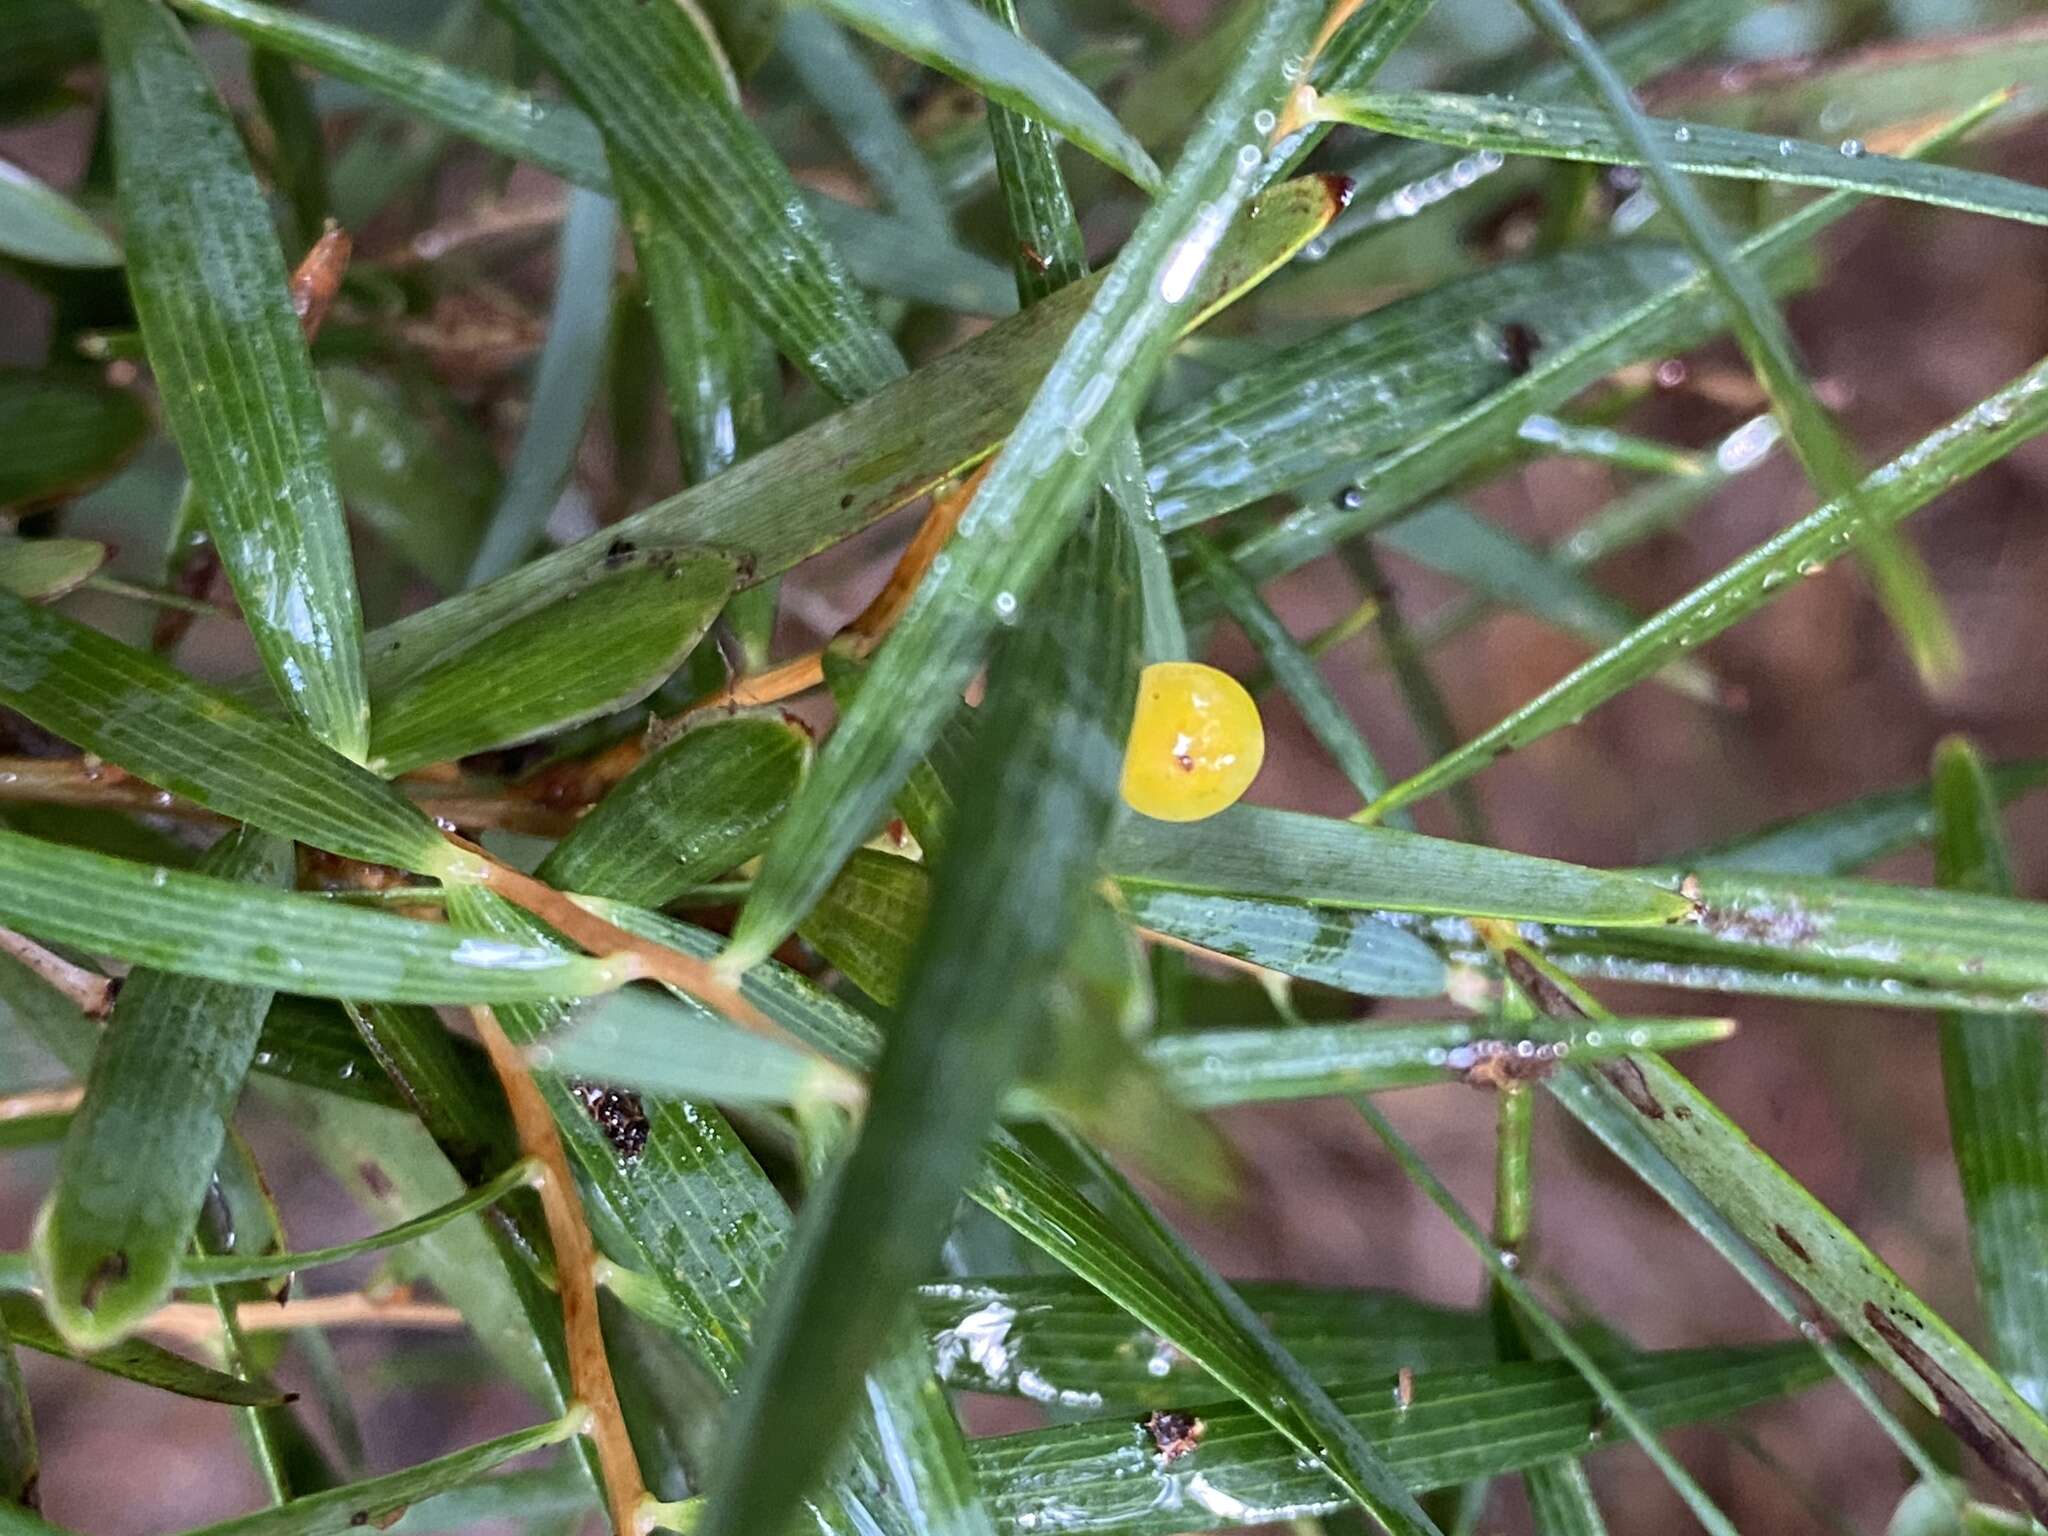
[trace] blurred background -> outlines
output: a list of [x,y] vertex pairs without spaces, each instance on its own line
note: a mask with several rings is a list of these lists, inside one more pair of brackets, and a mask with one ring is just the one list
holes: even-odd
[[[1480,776],[1475,787],[1499,846],[1607,866],[1654,861],[1866,792],[1919,781],[1940,736],[1965,731],[1995,759],[2048,754],[2048,443],[2036,443],[1934,503],[1908,525],[1954,614],[1969,666],[1945,697],[1927,697],[1853,566],[1842,562],[1701,652],[1723,687],[1719,708],[1648,685]],[[1974,1331],[1974,1301],[1931,1019],[1903,1011],[1805,1006],[1735,999],[1740,1034],[1682,1063],[1714,1098],[1946,1316]],[[1861,209],[1825,237],[1822,280],[1789,304],[1811,370],[1872,462],[1921,437],[2048,352],[2048,230],[1886,203]],[[428,231],[450,242],[449,280],[415,330],[421,354],[472,425],[464,450],[503,456],[517,435],[550,297],[561,190],[536,172],[494,180],[463,147],[434,144],[346,90],[320,86],[324,135],[370,216],[354,227],[365,262],[402,272]],[[1480,1296],[1478,1265],[1341,1104],[1230,1111],[1220,1124],[1244,1161],[1244,1196],[1226,1212],[1176,1212],[1227,1276],[1399,1290],[1460,1305]],[[1546,1102],[1539,1112],[1535,1274],[1657,1348],[1777,1336],[1781,1329],[1738,1277]],[[108,1536],[170,1531],[254,1507],[263,1496],[227,1414],[30,1355],[26,1367],[45,1457],[44,1508],[60,1524]],[[1746,1531],[1881,1530],[1908,1481],[1895,1452],[1836,1386],[1749,1416],[1757,1447],[1791,1470],[1785,1476],[1713,1430],[1679,1435],[1685,1460]],[[458,1331],[335,1329],[332,1338],[375,1470],[421,1459],[525,1422],[529,1410]],[[1478,188],[1433,218],[1282,275],[1224,322],[1230,334],[1301,333],[1497,253],[1514,193]],[[1799,471],[1781,450],[1663,534],[1598,567],[1599,583],[1638,612],[1653,612],[1810,507]],[[1959,0],[1805,0],[1757,8],[1707,68],[1650,88],[1652,103],[1712,90],[1719,64],[2014,25],[2031,6]],[[1583,658],[1585,645],[1532,618],[1496,612],[1431,655],[1461,737],[1497,719]],[[569,535],[669,492],[679,480],[660,433],[636,463],[612,392],[591,424],[553,526]],[[1692,354],[1628,419],[1631,429],[1706,451],[1761,407],[1731,345]],[[0,128],[0,154],[62,189],[90,182],[99,89],[91,66],[57,71],[69,102],[15,98]],[[908,531],[903,516],[800,570],[785,588],[780,649],[813,646],[863,605]],[[1470,1205],[1490,1198],[1493,1099],[1446,1085],[1390,1096],[1387,1109]],[[300,1248],[336,1241],[378,1225],[260,1103],[243,1118]],[[1625,483],[1611,466],[1551,458],[1473,495],[1483,514],[1537,544],[1559,539]],[[1529,46],[1518,13],[1503,0],[1445,0],[1388,77],[1401,84],[1448,81]],[[108,536],[137,573],[149,569],[180,484],[161,442],[65,516],[64,531]],[[1427,760],[1369,636],[1331,651],[1323,669],[1397,778]],[[1142,14],[1111,5],[1074,9],[1062,28],[1111,101],[1131,40],[1188,38],[1208,21],[1207,0],[1176,0]],[[1284,698],[1265,698],[1270,754],[1254,800],[1341,815],[1356,802]],[[1688,1517],[1635,1451],[1614,1448],[1589,1463],[1615,1531],[1647,1531]],[[1356,608],[1362,593],[1345,565],[1325,559],[1268,591],[1295,633],[1312,635]],[[48,294],[0,267],[0,366],[40,365],[56,313]],[[802,177],[858,200],[866,193],[828,136],[781,94],[770,126]],[[930,143],[979,129],[954,88],[874,54]],[[51,1171],[48,1149],[0,1159],[0,1247],[20,1248]],[[1982,141],[1967,162],[2035,183],[2048,181],[2048,127],[2037,122]],[[307,7],[402,40],[446,38],[427,5],[358,0]],[[372,613],[418,601],[424,589],[373,531],[358,555]],[[1389,552],[1397,603],[1415,625],[1459,604],[1458,584]],[[2021,801],[2009,819],[2022,890],[2038,894],[2048,853],[2048,804]],[[1605,987],[1617,1011],[1724,1012],[1730,1000]],[[403,152],[439,167],[430,180],[376,203],[375,164]],[[201,626],[181,658],[203,672],[242,665],[226,626]],[[972,1401],[969,1425],[989,1431],[1035,1422],[1028,1404]],[[983,199],[959,219],[965,242],[1000,251],[1001,216]],[[919,311],[905,333],[927,354],[958,337],[953,321]],[[1207,659],[1243,673],[1256,663],[1241,635],[1219,625]],[[1090,235],[1102,251],[1127,229],[1131,210],[1106,196]],[[2012,70],[2048,83],[2048,37],[2038,25]],[[249,100],[238,49],[208,34],[232,98]],[[1502,1493],[1479,1528],[1525,1529],[1517,1494]],[[0,1054],[0,1077],[30,1087],[49,1064]],[[1210,375],[1191,363],[1166,380],[1165,394],[1204,387]],[[1885,863],[1882,877],[1926,881],[1926,858]],[[1442,803],[1428,803],[1423,830],[1458,834]],[[111,605],[94,617],[131,632],[145,618]],[[310,1387],[305,1359],[287,1356],[286,1384]],[[1083,207],[1103,179],[1076,169]],[[361,1267],[320,1281],[337,1289],[372,1272]],[[490,28],[475,49],[509,51]]]

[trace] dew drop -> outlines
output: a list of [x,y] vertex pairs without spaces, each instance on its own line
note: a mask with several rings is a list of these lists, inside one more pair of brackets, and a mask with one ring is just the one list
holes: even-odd
[[1854,159],[1859,158],[1865,153],[1865,147],[1860,139],[1849,138],[1843,140],[1839,147],[1840,154],[1846,158]]
[[1681,144],[1689,144],[1694,136],[1689,126],[1681,124],[1674,128],[1672,135],[1674,141]]

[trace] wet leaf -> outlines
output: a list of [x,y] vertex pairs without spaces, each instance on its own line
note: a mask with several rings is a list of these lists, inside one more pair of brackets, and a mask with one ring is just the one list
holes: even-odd
[[0,507],[30,506],[81,492],[114,473],[141,445],[149,433],[149,417],[135,394],[82,378],[0,369]]
[[[232,124],[175,17],[157,0],[110,0],[97,9],[108,74],[115,155],[130,286],[165,412],[259,653],[279,695],[313,735],[345,757],[361,761],[368,745],[369,708],[360,655],[361,621],[346,531],[317,390],[267,208]],[[183,146],[175,159],[161,153],[167,142]]]
[[39,264],[70,268],[117,268],[123,261],[121,249],[93,220],[67,198],[13,163],[0,159],[0,254]]

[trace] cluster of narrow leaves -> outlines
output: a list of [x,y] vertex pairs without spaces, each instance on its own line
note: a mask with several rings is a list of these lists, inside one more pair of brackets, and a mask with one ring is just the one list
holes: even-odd
[[[2013,896],[1999,810],[2048,771],[1944,745],[1924,786],[1842,805],[1652,870],[1602,871],[1491,847],[1465,780],[1639,683],[1717,696],[1697,646],[1853,554],[1930,687],[1953,675],[1956,639],[1899,523],[2048,426],[2048,360],[1870,470],[1804,374],[1777,300],[1818,276],[1817,237],[1868,199],[2048,224],[2048,190],[1949,163],[1968,136],[2023,120],[2048,58],[2038,23],[1728,74],[1702,99],[1673,70],[1720,54],[1745,0],[1664,0],[1593,33],[1558,0],[1520,0],[1539,47],[1489,61],[1425,0],[1241,0],[1186,38],[1119,4],[949,0],[511,0],[353,6],[348,24],[271,0],[0,0],[0,127],[60,125],[94,148],[63,186],[0,159],[0,252],[46,355],[0,378],[0,1146],[48,1181],[34,1226],[0,1254],[0,1532],[49,1533],[74,1493],[42,1485],[21,1350],[226,1408],[272,1498],[213,1530],[297,1536],[370,1524],[862,1533],[1178,1532],[1362,1514],[1397,1534],[1471,1527],[1496,1480],[1519,1477],[1542,1532],[1605,1529],[1585,1457],[1629,1438],[1710,1531],[1734,1528],[1659,1435],[1835,1379],[1916,1469],[1900,1529],[2005,1529],[2048,1517],[2048,909]],[[1986,1333],[1968,1341],[1666,1060],[1731,1033],[1744,995],[1934,1012]],[[1474,1308],[1222,1279],[1130,1180],[1228,1211],[1235,1165],[1206,1110],[1343,1096],[1480,1254],[1489,1279]],[[1556,1102],[1726,1258],[1786,1325],[1748,1346],[1650,1351],[1554,1304],[1514,1260],[1531,1236],[1530,1117]],[[1119,769],[1142,666],[1196,657],[1227,618],[1357,797],[1349,819],[1240,805],[1198,822],[1151,822],[1119,803]],[[465,1335],[533,1404],[531,1428],[374,1474],[328,1337],[404,1314]],[[1677,525],[1784,444],[1811,480],[1816,510],[1647,618],[1600,589],[1596,562]],[[1499,722],[1459,742],[1430,678],[1435,645],[1505,607],[1574,636],[1590,659]],[[1371,1096],[1446,1081],[1498,1096],[1497,1190],[1490,1228],[1459,1207]],[[1654,365],[1731,334],[1754,372],[1757,414],[1706,453],[1641,436],[1626,419]],[[871,607],[817,651],[786,643],[781,575],[909,507],[927,516]],[[1463,493],[1550,454],[1602,459],[1626,489],[1551,549],[1474,513]],[[305,1250],[238,1126],[277,1127],[349,1185],[369,1236]],[[1398,780],[1317,665],[1371,629],[1430,756]],[[1290,632],[1266,586],[1321,559],[1349,568],[1364,606],[1321,636]],[[1609,978],[1729,995],[1707,1014],[1614,1018],[1584,986]],[[1454,578],[1465,600],[1410,624],[1380,573],[1387,549]],[[1042,1430],[968,1438],[954,1393],[1020,1396],[1055,1410]],[[1931,842],[1935,889],[1858,879],[1873,859]],[[1460,840],[1414,831],[1411,807],[1448,793]],[[379,1280],[351,1290],[328,1267],[370,1254]],[[1473,240],[1505,208],[1523,236]]]

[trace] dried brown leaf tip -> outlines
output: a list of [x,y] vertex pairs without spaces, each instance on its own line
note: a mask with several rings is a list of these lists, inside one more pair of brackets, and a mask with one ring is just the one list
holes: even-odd
[[1147,1416],[1141,1423],[1150,1435],[1163,1465],[1170,1465],[1195,1450],[1206,1430],[1205,1422],[1196,1415],[1176,1410],[1157,1410]]

